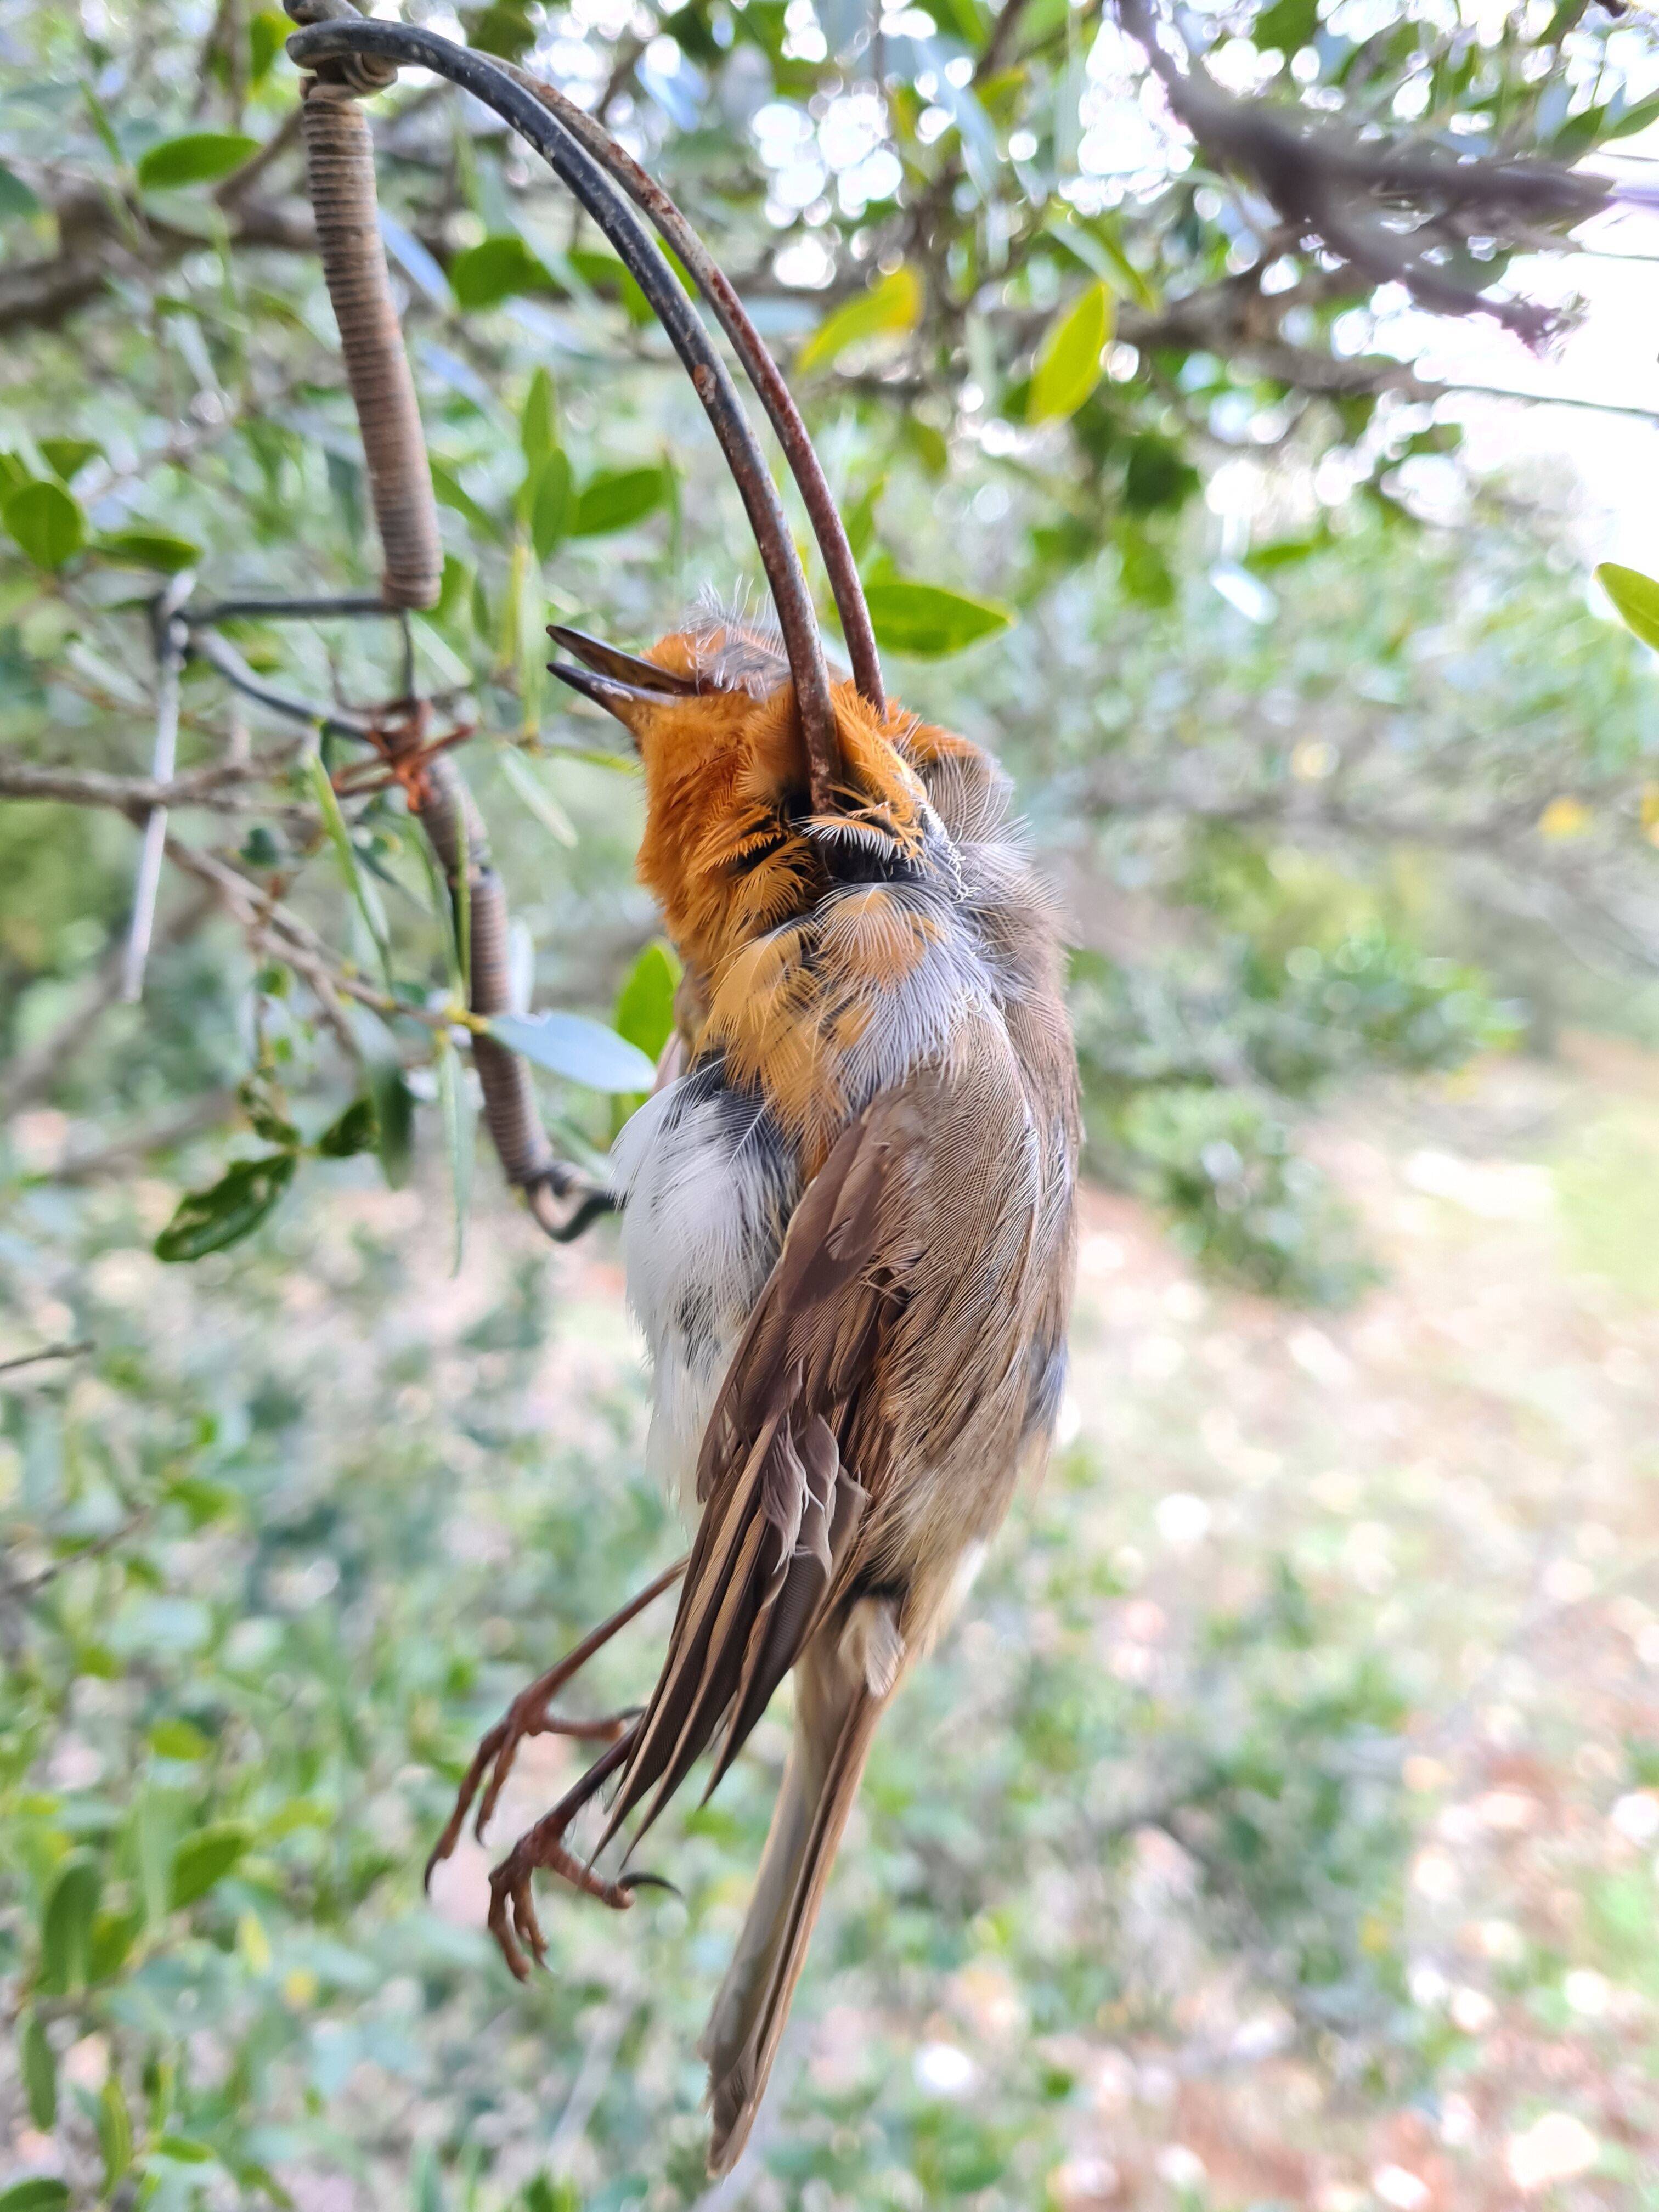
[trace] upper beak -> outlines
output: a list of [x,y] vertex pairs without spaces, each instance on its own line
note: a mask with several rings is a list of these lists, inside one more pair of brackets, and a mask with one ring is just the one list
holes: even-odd
[[[574,629],[556,624],[548,626],[548,635],[577,658],[587,670],[632,690],[674,696],[695,696],[700,688],[694,678],[664,669],[653,662],[633,656]],[[553,671],[591,696],[597,696],[573,672],[555,665]]]

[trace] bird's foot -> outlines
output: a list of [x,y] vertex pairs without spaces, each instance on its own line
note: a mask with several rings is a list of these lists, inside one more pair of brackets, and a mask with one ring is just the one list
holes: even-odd
[[554,1735],[578,1741],[612,1743],[624,1732],[637,1709],[586,1720],[558,1716],[551,1711],[551,1699],[569,1675],[568,1662],[560,1662],[516,1697],[504,1716],[481,1740],[460,1786],[449,1819],[428,1858],[423,1877],[428,1888],[434,1867],[451,1855],[464,1827],[473,1800],[483,1785],[473,1827],[475,1836],[481,1840],[512,1770],[520,1743],[533,1736]]
[[562,1838],[577,1808],[562,1803],[528,1830],[491,1875],[489,1924],[509,1969],[520,1982],[529,1978],[527,1951],[538,1965],[545,1962],[546,1945],[532,1899],[532,1875],[539,1869],[558,1875],[582,1893],[617,1911],[632,1905],[634,1889],[656,1878],[624,1874],[611,1881],[598,1875],[565,1847]]

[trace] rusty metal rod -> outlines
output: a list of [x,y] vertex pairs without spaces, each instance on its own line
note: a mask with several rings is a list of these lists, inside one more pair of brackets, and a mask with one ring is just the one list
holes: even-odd
[[819,812],[830,810],[841,767],[830,689],[811,601],[783,510],[740,400],[710,337],[659,249],[599,164],[551,111],[496,63],[422,28],[356,19],[322,22],[298,32],[288,43],[289,56],[303,70],[368,60],[422,67],[459,85],[498,114],[542,155],[599,226],[640,287],[689,373],[742,496],[774,599],[792,675],[806,755],[811,805]]
[[[389,81],[393,70],[371,61],[337,83],[307,81],[301,128],[325,278],[336,315],[368,469],[374,517],[385,554],[383,610],[401,611],[434,605],[441,586],[442,559],[428,456],[379,229],[371,135],[354,98]],[[491,862],[483,820],[456,765],[446,757],[423,760],[408,784],[417,816],[444,873],[457,928],[466,937],[468,1010],[485,1018],[510,1011],[507,909],[504,890]],[[540,1225],[562,1241],[611,1202],[556,1157],[544,1129],[527,1063],[489,1036],[472,1033],[472,1051],[483,1094],[485,1122],[508,1182],[522,1190]],[[242,690],[252,689],[239,655],[204,628],[191,643]],[[422,718],[411,714],[404,743],[382,736],[393,757],[419,750]],[[377,734],[371,717],[328,717],[333,727],[362,738]],[[311,611],[367,613],[362,602],[313,602]],[[297,703],[264,686],[258,695],[277,712],[291,713]],[[574,1215],[561,1220],[555,1200],[574,1194],[582,1200]],[[222,619],[239,603],[229,602],[210,611]],[[269,616],[270,606],[242,602]]]
[[857,689],[879,713],[886,704],[878,646],[856,563],[838,507],[788,385],[732,285],[672,198],[605,129],[560,89],[509,62],[500,66],[542,103],[571,132],[647,216],[693,278],[733,347],[772,423],[803,501],[829,578]]

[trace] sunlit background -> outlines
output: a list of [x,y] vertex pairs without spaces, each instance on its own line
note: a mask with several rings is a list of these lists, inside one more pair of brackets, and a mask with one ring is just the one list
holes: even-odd
[[[787,1690],[710,1806],[662,1822],[647,1858],[678,1887],[620,1917],[548,1895],[549,1970],[520,1990],[483,1930],[489,1865],[570,1778],[580,1746],[528,1745],[485,1841],[419,1881],[473,1741],[520,1686],[681,1549],[680,1523],[641,1472],[646,1385],[609,1227],[556,1250],[503,1194],[453,1028],[448,943],[401,799],[353,799],[331,836],[302,731],[188,668],[174,834],[140,1007],[117,1000],[157,694],[143,607],[168,571],[194,567],[199,592],[369,588],[378,574],[357,442],[300,192],[283,18],[246,5],[0,4],[0,2211],[296,2205],[301,2212],[1634,2212],[1659,2203],[1659,701],[1650,648],[1621,626],[1595,564],[1659,573],[1659,219],[1632,204],[1555,234],[1464,240],[1462,276],[1573,312],[1543,353],[1304,249],[1174,121],[1135,42],[1091,4],[922,8],[511,0],[421,19],[556,76],[674,185],[791,368],[848,519],[899,696],[1000,750],[1065,908],[1089,1132],[1073,1364],[1054,1465],[879,1740],[750,2154],[711,2188],[696,2042],[744,1905],[787,1737]],[[639,799],[606,726],[544,682],[543,623],[568,618],[633,647],[759,573],[699,411],[591,230],[482,120],[411,81],[374,109],[383,213],[443,508],[444,595],[413,630],[422,688],[470,687],[465,764],[511,896],[522,1000],[601,1019],[654,1054],[673,979],[631,867]],[[1228,1],[1176,19],[1225,92],[1297,101],[1356,145],[1370,125],[1659,181],[1659,52],[1644,15],[1427,0]],[[225,630],[261,679],[317,704],[388,696],[398,655],[374,628],[245,621]],[[592,1166],[628,1108],[581,1065],[537,1077],[559,1145]],[[574,1696],[591,1713],[640,1698],[661,1652],[660,1610],[601,1655]]]

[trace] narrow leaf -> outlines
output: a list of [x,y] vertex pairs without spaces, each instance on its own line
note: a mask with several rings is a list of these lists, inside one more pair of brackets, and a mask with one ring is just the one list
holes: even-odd
[[304,765],[348,890],[359,909],[378,953],[390,987],[391,978],[387,923],[377,889],[360,866],[349,829],[327,771],[318,752],[308,753]]
[[520,416],[520,441],[528,473],[533,475],[558,446],[556,395],[552,378],[545,368],[538,368],[533,375]]
[[570,529],[574,518],[572,473],[567,455],[556,447],[544,455],[537,470],[528,504],[528,520],[537,558],[545,562]]
[[94,550],[107,558],[171,574],[193,565],[201,558],[202,549],[197,543],[171,533],[154,530],[137,529],[103,534],[95,542]]
[[155,2145],[155,2154],[176,2163],[196,2166],[211,2162],[215,2155],[210,2148],[191,2138],[167,2132],[158,2138]]
[[437,1073],[450,1172],[454,1215],[454,1240],[452,1276],[459,1273],[464,1255],[465,1230],[470,1207],[474,1146],[473,1116],[459,1055],[447,1040],[439,1052]]
[[1098,384],[1103,372],[1103,352],[1111,333],[1111,299],[1103,283],[1087,286],[1077,300],[1052,322],[1039,350],[1031,380],[1026,412],[1029,422],[1067,419],[1082,405]]
[[0,2212],[64,2212],[70,2202],[68,2185],[58,2177],[42,2176],[30,2177],[15,2184],[0,2193]]
[[113,2192],[131,2163],[133,2143],[131,2118],[118,2076],[112,2069],[106,2076],[100,2095],[96,2118],[97,2133],[103,2160],[106,2192]]
[[0,223],[26,219],[40,212],[41,204],[36,194],[8,165],[0,161]]
[[866,594],[878,641],[892,651],[921,658],[945,658],[1008,627],[1013,618],[1008,609],[931,585],[888,579],[870,583]]
[[367,1061],[367,1076],[375,1114],[376,1148],[388,1188],[401,1188],[407,1182],[411,1164],[415,1100],[401,1066],[394,1057],[370,1055]]
[[101,450],[96,442],[89,440],[69,437],[49,437],[40,440],[40,452],[55,474],[67,485],[92,459],[98,457]]
[[477,313],[489,308],[514,295],[550,292],[556,289],[551,275],[521,237],[510,233],[491,236],[453,258],[448,270],[450,287],[459,307]]
[[463,516],[476,536],[492,541],[499,541],[502,534],[500,524],[467,492],[453,469],[434,457],[429,463],[434,494],[439,501]]
[[356,1098],[318,1138],[313,1149],[320,1157],[332,1158],[352,1157],[374,1149],[376,1139],[376,1120],[373,1100],[366,1096]]
[[178,1762],[194,1763],[207,1758],[212,1747],[210,1739],[193,1723],[180,1717],[167,1717],[151,1727],[149,1738],[151,1749],[160,1756]]
[[5,526],[27,556],[40,567],[55,570],[77,553],[86,543],[86,526],[81,509],[68,490],[57,483],[43,479],[27,483],[6,497],[3,511]]
[[566,527],[567,535],[577,537],[603,534],[626,528],[643,519],[663,501],[666,487],[664,471],[659,467],[605,472],[594,476],[578,495]]
[[919,276],[906,265],[880,278],[868,291],[834,309],[804,343],[794,360],[795,372],[802,374],[830,365],[852,345],[879,336],[906,333],[918,326],[922,313],[922,290]]
[[655,1076],[653,1064],[640,1049],[600,1023],[564,1012],[550,1011],[535,1016],[499,1015],[489,1022],[489,1034],[538,1066],[591,1088],[610,1093],[648,1091]]
[[[546,684],[546,599],[540,569],[528,546],[522,543],[515,550],[517,608],[516,634],[521,734],[533,737],[539,728]],[[464,974],[468,969],[468,957],[463,943],[462,961]]]
[[198,131],[181,135],[151,146],[137,161],[136,173],[140,187],[148,191],[173,190],[219,180],[241,166],[258,149],[259,141],[242,133]]
[[157,1257],[170,1263],[186,1263],[227,1248],[251,1234],[276,1206],[294,1176],[297,1155],[285,1151],[234,1164],[217,1182],[203,1191],[186,1194],[153,1246]]
[[1626,626],[1644,643],[1659,649],[1659,583],[1639,571],[1618,564],[1603,562],[1593,571]]
[[507,748],[498,756],[503,775],[522,803],[560,845],[572,848],[579,842],[575,828],[564,811],[545,789],[530,764],[518,750]]
[[101,1874],[97,1860],[86,1851],[75,1851],[65,1859],[58,1871],[42,1916],[40,1986],[48,1995],[63,1995],[87,1979],[90,1930],[101,1889]]
[[56,2124],[58,2096],[56,2058],[40,2017],[31,2011],[24,2015],[19,2025],[19,2065],[31,2122],[38,2130],[49,2131]]
[[663,943],[654,942],[644,947],[624,982],[617,1000],[614,1025],[618,1035],[635,1046],[654,1065],[673,1032],[675,994],[680,972],[678,963]]
[[241,1822],[226,1822],[208,1826],[183,1839],[173,1856],[168,1901],[174,1911],[187,1906],[208,1893],[245,1854],[251,1842],[250,1830]]

